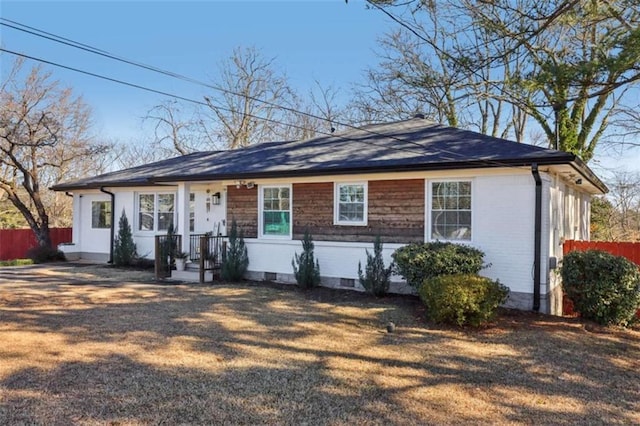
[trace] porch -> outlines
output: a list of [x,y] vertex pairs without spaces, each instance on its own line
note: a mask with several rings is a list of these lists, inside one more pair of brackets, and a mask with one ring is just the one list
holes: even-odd
[[[219,278],[222,265],[226,258],[227,246],[227,236],[221,235],[213,235],[209,233],[201,234],[191,234],[185,240],[181,234],[168,234],[155,236],[154,267],[156,281],[169,278],[199,283],[212,282],[217,277]],[[188,251],[182,251],[179,247],[183,247],[187,241]]]

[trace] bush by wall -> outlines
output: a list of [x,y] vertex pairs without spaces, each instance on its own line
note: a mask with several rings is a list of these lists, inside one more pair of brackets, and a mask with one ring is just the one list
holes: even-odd
[[483,262],[484,252],[475,248],[465,245],[446,242],[432,242],[428,243],[413,243],[396,250],[392,256],[394,260],[394,271],[406,279],[408,284],[417,289],[421,287],[424,280],[443,275],[464,274],[476,274],[486,266]]
[[296,252],[292,263],[294,275],[299,286],[303,288],[311,288],[320,284],[320,272],[318,260],[314,258],[314,244],[311,236],[307,230],[302,241],[303,251],[299,256]]
[[383,296],[387,294],[390,286],[390,276],[392,272],[392,265],[385,267],[382,255],[383,245],[380,236],[377,236],[374,242],[374,252],[372,256],[366,249],[367,261],[363,274],[361,263],[358,264],[358,270],[359,280],[362,286],[369,292],[378,297]]
[[497,309],[508,297],[509,289],[498,281],[472,274],[458,274],[454,275],[444,275],[425,280],[419,291],[420,296],[427,308],[427,314],[430,319],[439,323],[446,323],[458,325],[469,325],[478,326],[492,319],[495,315]]
[[563,289],[567,296],[573,301],[575,310],[583,317],[591,319],[603,325],[617,325],[626,326],[636,320],[636,312],[640,307],[640,272],[635,264],[623,257],[613,255],[603,251],[595,250],[582,251],[574,251],[565,255],[561,271]]
[[243,231],[238,229],[238,228],[235,218],[232,222],[229,237],[229,243],[226,255],[221,266],[221,278],[228,281],[240,281],[247,270],[249,264],[248,251],[245,244]]
[[52,262],[62,261],[66,261],[66,258],[63,252],[60,251],[55,248],[51,247],[36,246],[26,251],[27,258],[31,259],[34,263],[38,264]]
[[123,209],[119,222],[119,230],[114,242],[113,257],[113,263],[117,266],[129,266],[133,264],[138,256],[136,244],[134,243],[131,226]]

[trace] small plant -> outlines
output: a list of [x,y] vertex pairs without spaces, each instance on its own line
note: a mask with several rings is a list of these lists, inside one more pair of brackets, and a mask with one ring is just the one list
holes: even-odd
[[637,266],[625,258],[597,250],[589,250],[584,252],[574,251],[569,253],[564,257],[561,272],[563,289],[569,299],[573,301],[575,310],[583,317],[591,319],[603,325],[615,325],[626,326],[637,320],[636,313],[640,306],[640,273]]
[[178,251],[174,255],[176,259],[181,259],[185,260],[189,258],[189,254],[188,252]]
[[164,244],[163,251],[163,255],[169,259],[170,263],[176,258],[176,255],[179,250],[178,247],[178,236],[176,235],[176,231],[173,223],[170,223],[167,228],[167,235]]
[[238,230],[237,223],[233,219],[229,235],[229,241],[226,256],[223,260],[221,268],[221,278],[228,281],[240,281],[248,268],[249,263],[248,252],[244,240],[244,235],[242,230]]
[[493,318],[498,307],[507,300],[509,289],[498,281],[472,274],[460,274],[458,275],[445,275],[425,280],[419,291],[420,296],[427,308],[427,316],[435,322],[453,324],[461,326],[468,324],[474,326],[479,326]]
[[28,250],[26,254],[27,258],[31,259],[33,263],[37,264],[44,263],[62,261],[66,260],[64,253],[52,247],[37,246]]
[[392,254],[394,262],[394,271],[406,279],[407,283],[417,289],[421,287],[424,280],[443,275],[464,274],[478,274],[480,270],[488,266],[483,263],[484,254],[481,250],[465,245],[439,241],[427,243],[413,243],[398,249]]
[[294,275],[299,286],[308,289],[314,287],[320,284],[320,273],[319,262],[314,257],[314,244],[311,236],[307,230],[302,241],[303,252],[299,255],[295,253],[292,263]]
[[117,266],[129,266],[133,265],[137,257],[137,250],[136,245],[133,240],[132,231],[126,215],[123,209],[119,222],[119,230],[114,242],[113,257],[113,263]]
[[376,296],[380,297],[386,295],[389,289],[393,264],[385,268],[382,255],[383,245],[380,236],[377,236],[374,242],[374,252],[372,256],[366,249],[367,261],[364,274],[359,261],[358,270],[359,280],[362,286],[369,292]]

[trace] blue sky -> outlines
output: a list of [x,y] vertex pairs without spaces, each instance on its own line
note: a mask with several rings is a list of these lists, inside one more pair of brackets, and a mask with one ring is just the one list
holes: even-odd
[[[366,9],[364,1],[350,0],[348,4],[343,0],[253,1],[203,1],[187,2],[165,1],[12,1],[3,0],[0,4],[0,16],[105,50],[113,54],[206,81],[214,79],[217,64],[229,56],[235,46],[256,46],[268,58],[274,57],[277,65],[288,74],[290,83],[304,95],[317,79],[323,86],[332,86],[348,97],[353,84],[363,79],[365,69],[378,63],[375,52],[378,37],[396,28],[381,12]],[[163,101],[163,97],[68,71],[50,67],[56,78],[82,96],[93,107],[96,133],[107,138],[133,143],[148,140],[150,132],[143,129],[141,118],[154,106]],[[200,100],[207,89],[117,62],[4,27],[0,27],[1,44],[5,48],[111,77]],[[633,150],[616,159],[614,153],[598,156],[599,164],[591,163],[597,172],[603,167],[638,169],[638,150]],[[14,58],[2,53],[1,64],[4,71]]]
[[[110,2],[3,1],[0,12],[2,17],[105,50],[113,54],[206,81],[211,81],[220,62],[229,56],[235,46],[256,46],[268,58],[275,58],[276,65],[286,72],[292,85],[302,93],[306,93],[316,79],[324,86],[333,86],[346,94],[353,83],[362,79],[365,68],[377,64],[374,52],[377,38],[392,27],[381,13],[366,9],[363,1],[324,0],[318,1],[213,1],[182,2],[168,1]],[[163,99],[160,95],[152,94],[57,68],[51,68],[56,78],[79,94],[93,107],[97,131],[104,135],[127,141],[143,137],[140,117]],[[5,27],[0,27],[3,48],[138,84],[201,100],[207,89],[110,60]],[[2,65],[4,70],[13,58],[3,52]]]

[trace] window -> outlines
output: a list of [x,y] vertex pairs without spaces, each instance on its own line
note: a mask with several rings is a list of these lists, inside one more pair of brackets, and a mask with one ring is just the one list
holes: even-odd
[[449,181],[445,182],[431,182],[431,239],[436,240],[471,240],[471,181]]
[[189,198],[189,230],[190,232],[194,232],[195,228],[195,193],[190,193]]
[[260,235],[264,236],[287,237],[291,236],[291,186],[262,186],[260,193]]
[[97,229],[111,228],[111,201],[92,201],[92,228]]
[[335,224],[342,225],[367,225],[367,183],[337,183],[335,186],[335,202],[334,206],[335,216]]
[[175,205],[175,194],[150,194],[139,194],[138,199],[138,230],[143,231],[166,231],[170,224],[174,223]]

